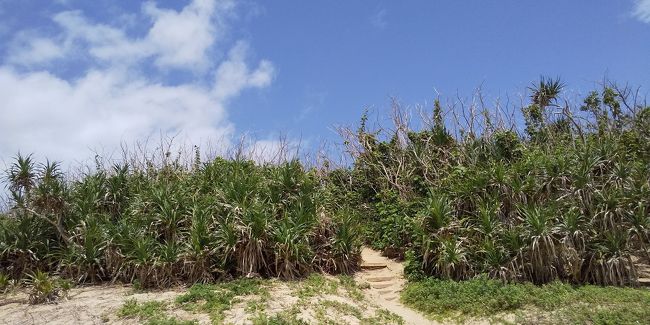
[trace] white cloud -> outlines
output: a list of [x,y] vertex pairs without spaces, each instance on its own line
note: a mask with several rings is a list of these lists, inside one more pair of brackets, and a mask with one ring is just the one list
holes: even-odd
[[[149,1],[142,6],[142,12],[152,23],[146,35],[141,38],[129,37],[123,29],[113,26],[91,22],[78,10],[63,11],[55,15],[51,18],[64,32],[51,42],[59,44],[57,56],[41,57],[37,63],[47,63],[47,59],[56,59],[62,55],[77,52],[80,48],[85,49],[93,58],[113,63],[134,64],[143,59],[151,59],[160,68],[199,70],[210,68],[209,55],[210,49],[224,36],[227,29],[227,19],[235,8],[234,2],[227,0],[194,0],[180,11],[158,8],[155,2]],[[33,54],[32,47],[11,48],[9,55],[13,62],[32,63],[28,60]]]
[[[209,62],[208,53],[216,48],[217,35],[223,35],[225,27],[218,24],[232,8],[229,3],[210,0],[195,0],[178,12],[159,8],[154,3],[147,3],[143,9],[150,18],[148,34],[142,39],[131,38],[125,29],[94,23],[77,11],[67,11],[55,15],[53,19],[62,29],[61,34],[50,37],[34,36],[21,38],[12,49],[8,59],[0,65],[0,117],[0,158],[7,160],[17,152],[34,152],[41,156],[68,162],[88,158],[94,149],[110,152],[119,148],[120,144],[167,136],[176,136],[185,143],[198,144],[219,142],[223,148],[232,142],[235,126],[228,120],[226,104],[245,89],[269,87],[274,75],[272,62],[260,60],[254,69],[247,62],[248,44],[239,41],[221,62]],[[184,68],[194,72],[198,65],[207,70],[198,73],[212,75],[209,82],[195,81],[173,85],[158,81],[160,76],[143,74],[140,69],[133,69],[133,64],[150,60],[160,67]],[[92,63],[74,79],[67,79],[57,75],[55,70],[48,70],[47,62],[55,59],[73,63],[80,58]],[[184,35],[168,28],[170,23],[190,33]]]
[[263,60],[260,62],[258,67],[255,71],[250,72],[245,60],[248,50],[248,44],[244,42],[238,42],[236,46],[229,52],[228,60],[222,63],[217,70],[215,84],[215,93],[218,98],[225,100],[233,96],[237,96],[242,89],[250,87],[257,87],[259,88],[268,86],[271,82],[274,72],[273,66],[269,61]]
[[650,0],[636,0],[634,12],[632,13],[634,17],[641,21],[646,23],[650,23]]
[[144,43],[159,55],[155,61],[159,66],[182,67],[188,65],[192,66],[196,65],[201,66],[207,63],[207,51],[212,45],[225,27],[220,19],[215,19],[215,11],[226,13],[235,6],[229,1],[217,2],[209,0],[195,0],[180,12],[158,9],[153,2],[146,3],[143,10],[153,19],[154,23],[147,36]]
[[152,50],[143,45],[141,41],[128,39],[125,31],[103,24],[95,24],[87,20],[80,11],[66,11],[54,15],[53,20],[63,29],[63,33],[60,37],[68,53],[73,51],[78,52],[79,49],[84,50],[94,59],[125,63],[135,63],[136,60],[142,59],[153,55]]
[[174,135],[178,133],[196,143],[211,139],[228,139],[234,127],[227,121],[225,108],[207,90],[193,85],[167,86],[151,83],[141,78],[131,79],[125,72],[117,70],[90,71],[82,78],[73,82],[66,81],[46,72],[20,74],[3,67],[0,71],[0,97],[5,100],[0,112],[4,117],[0,122],[0,129],[10,137],[0,137],[0,147],[4,157],[18,151],[33,152],[55,159],[73,160],[88,156],[91,148],[101,147],[111,149],[119,148],[120,143],[157,136],[161,130],[165,134]]
[[7,60],[9,63],[23,65],[31,65],[44,63],[63,58],[66,50],[58,43],[51,39],[40,37],[18,36],[10,46],[11,47],[10,54]]

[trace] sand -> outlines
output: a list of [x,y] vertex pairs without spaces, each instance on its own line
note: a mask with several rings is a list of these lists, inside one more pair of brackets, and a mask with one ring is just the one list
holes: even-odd
[[[289,282],[274,280],[268,282],[270,296],[262,300],[256,296],[240,297],[224,315],[226,324],[244,325],[251,324],[253,319],[261,312],[269,316],[292,310],[297,311],[297,317],[311,324],[329,321],[339,324],[348,324],[355,325],[379,315],[381,311],[388,311],[402,318],[405,324],[437,324],[399,302],[399,293],[404,285],[403,268],[399,262],[385,258],[375,251],[365,248],[362,253],[364,267],[371,265],[370,269],[364,269],[355,275],[355,280],[364,287],[361,298],[352,296],[342,285],[333,292],[326,292],[307,297],[300,297],[298,291],[304,282]],[[138,319],[117,317],[118,311],[128,299],[134,299],[141,303],[148,301],[158,301],[167,303],[166,315],[181,320],[194,320],[201,324],[212,324],[209,315],[205,313],[185,311],[173,302],[176,297],[186,292],[187,288],[181,287],[158,291],[138,292],[128,285],[111,285],[109,286],[93,286],[73,288],[66,297],[53,303],[34,305],[28,305],[27,293],[23,291],[0,295],[0,324],[66,324],[138,324],[144,322]],[[264,301],[259,310],[251,310],[250,302],[257,300]],[[344,308],[332,306],[336,304],[354,309],[357,313],[348,311]],[[338,282],[337,277],[325,276],[328,281]]]

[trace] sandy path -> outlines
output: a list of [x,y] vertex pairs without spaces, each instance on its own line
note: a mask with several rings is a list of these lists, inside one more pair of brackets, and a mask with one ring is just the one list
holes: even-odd
[[[115,285],[113,286],[92,286],[72,289],[68,298],[50,304],[28,305],[26,294],[22,293],[12,296],[0,297],[0,325],[9,324],[31,325],[36,324],[58,324],[62,325],[75,324],[139,324],[137,319],[119,319],[115,314],[127,299],[135,299],[139,301],[171,301],[183,292],[180,288],[173,290],[157,291],[142,293],[134,293],[130,287]],[[170,314],[180,319],[197,319],[200,324],[209,324],[209,318],[205,315],[190,314],[181,310],[175,310]]]
[[362,270],[355,275],[355,279],[360,283],[369,283],[369,288],[364,290],[367,296],[381,307],[402,317],[406,324],[420,325],[423,324],[440,324],[436,322],[428,319],[419,313],[405,306],[399,302],[399,295],[406,281],[403,276],[403,265],[395,261],[382,256],[379,252],[368,248],[363,248],[362,253]]
[[[183,288],[174,288],[160,291],[142,292],[134,292],[131,287],[116,285],[114,286],[95,286],[74,288],[70,292],[69,297],[52,304],[28,305],[25,292],[7,295],[0,295],[0,324],[19,324],[23,325],[42,324],[137,324],[142,322],[136,319],[119,319],[117,312],[127,299],[135,299],[140,302],[155,300],[167,302],[172,306],[175,298],[187,290]],[[344,306],[350,306],[361,310],[363,318],[374,317],[379,308],[389,311],[401,317],[406,324],[437,324],[399,302],[399,295],[405,282],[403,275],[403,266],[399,263],[381,256],[378,252],[366,248],[362,251],[363,269],[354,276],[359,283],[367,283],[369,288],[363,290],[365,298],[361,301],[355,301],[343,292],[334,292],[309,298],[307,304],[301,306],[300,318],[310,323],[318,323],[316,307],[320,305],[320,301],[335,301]],[[293,289],[283,282],[273,284],[271,291],[273,297],[266,307],[266,313],[270,315],[289,309],[299,304],[299,299]],[[253,315],[247,308],[246,298],[226,313],[226,319],[233,324],[251,324],[249,317]],[[167,310],[168,315],[183,320],[198,320],[200,324],[210,324],[209,315],[200,313],[194,314],[172,307]],[[359,325],[361,320],[331,308],[322,310],[328,318]]]

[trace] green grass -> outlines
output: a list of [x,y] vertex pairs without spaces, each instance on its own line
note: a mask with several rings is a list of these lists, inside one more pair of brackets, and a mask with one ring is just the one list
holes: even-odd
[[150,325],[198,325],[198,322],[193,320],[179,320],[175,318],[171,317],[166,317],[164,318],[155,318],[150,320],[145,324]]
[[361,301],[365,298],[359,286],[355,281],[354,278],[348,275],[339,275],[338,278],[341,285],[346,291],[348,295],[351,298],[356,301]]
[[0,272],[0,293],[4,293],[6,291],[10,284],[10,278],[5,274]]
[[[268,291],[263,280],[255,279],[240,279],[213,285],[197,284],[189,288],[188,292],[176,298],[176,302],[183,308],[190,311],[197,311],[208,312],[213,322],[217,323],[223,321],[224,312],[230,309],[232,305],[238,302],[240,297],[252,295],[258,295],[263,299],[267,299],[269,295]],[[254,309],[259,309],[256,305]]]
[[523,323],[558,323],[625,324],[646,323],[650,322],[650,291],[643,289],[595,286],[591,285],[575,286],[558,282],[554,282],[541,286],[530,284],[505,284],[499,281],[481,278],[458,282],[446,280],[429,279],[408,284],[402,295],[402,299],[405,304],[435,319],[453,319],[462,320],[473,317],[492,317],[499,314],[510,313],[517,315],[517,321]]
[[[403,320],[398,316],[369,303],[352,277],[345,275],[330,277],[318,274],[313,274],[302,280],[279,283],[275,280],[251,279],[240,279],[214,284],[195,284],[173,301],[156,301],[140,302],[135,299],[126,300],[116,315],[123,319],[130,318],[149,325],[178,324],[195,324],[197,321],[183,321],[169,316],[171,311],[178,308],[197,314],[209,315],[212,324],[223,324],[226,320],[226,311],[243,306],[248,319],[255,325],[272,324],[303,325],[308,321],[300,318],[302,314],[319,324],[340,324],[345,317],[350,317],[365,325],[376,324],[403,324]],[[269,310],[272,290],[277,285],[291,287],[290,295],[298,299],[291,301],[289,305],[282,305],[284,309],[278,313]],[[338,296],[345,300],[336,299],[331,296]],[[375,311],[367,313],[368,307]]]
[[151,301],[140,303],[135,299],[128,299],[122,306],[118,312],[118,316],[121,318],[136,318],[144,322],[148,325],[186,325],[199,324],[195,321],[186,321],[166,316],[167,305],[165,302],[159,301]]
[[340,322],[337,318],[331,319],[332,311],[341,315],[351,316],[359,320],[359,323],[363,325],[386,324],[393,324],[400,325],[404,323],[403,319],[399,316],[383,309],[377,309],[374,316],[370,317],[366,317],[363,315],[363,311],[360,307],[333,300],[320,300],[316,309],[316,317],[319,323],[326,324],[337,324]]
[[296,283],[297,284],[296,295],[302,300],[310,298],[316,296],[324,294],[333,294],[337,292],[339,285],[337,282],[329,279],[320,274],[311,274],[305,279]]
[[161,313],[166,309],[166,305],[164,302],[156,301],[152,301],[140,303],[135,299],[128,299],[122,306],[118,312],[118,317],[129,318],[139,318],[148,319],[153,317]]
[[302,320],[297,317],[299,310],[294,308],[278,313],[272,316],[270,316],[264,313],[259,313],[256,318],[252,320],[253,325],[307,325],[308,323]]
[[404,320],[399,316],[395,314],[383,309],[376,310],[376,316],[372,317],[361,319],[360,324],[362,325],[385,324],[391,324],[400,325],[404,324]]
[[325,310],[332,309],[343,315],[349,315],[354,317],[358,319],[363,319],[363,315],[361,310],[357,307],[337,301],[333,300],[320,300],[320,306]]

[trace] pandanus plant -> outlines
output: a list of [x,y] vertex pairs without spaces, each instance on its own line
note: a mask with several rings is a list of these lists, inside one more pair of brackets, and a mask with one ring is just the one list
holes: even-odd
[[35,164],[31,155],[25,157],[19,153],[15,158],[8,171],[7,179],[9,183],[9,189],[17,206],[23,205],[25,200],[29,200],[29,195],[31,191],[35,186],[36,182],[36,173],[34,169]]

